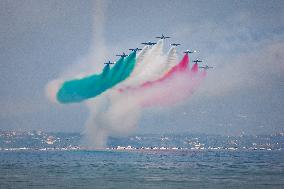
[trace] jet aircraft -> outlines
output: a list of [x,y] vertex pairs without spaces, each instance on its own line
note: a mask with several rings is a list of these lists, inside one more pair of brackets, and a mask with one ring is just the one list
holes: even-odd
[[182,45],[177,43],[172,43],[171,46],[177,46]]
[[205,66],[201,66],[198,68],[202,68],[206,70],[209,69],[213,68],[213,67],[206,65]]
[[123,57],[123,58],[127,56],[129,56],[123,52],[123,53],[119,55],[115,55],[118,56]]
[[114,64],[116,62],[112,62],[108,61],[109,62],[103,63],[107,65]]
[[134,52],[139,51],[143,49],[138,48],[134,48],[136,49],[128,49],[131,51],[136,51]]
[[149,41],[147,42],[140,43],[142,44],[152,46],[150,45],[155,45],[156,43]]
[[198,60],[191,61],[197,63],[202,62],[203,61],[196,59]]
[[194,51],[187,50],[183,53],[189,54],[190,53],[196,53],[198,51],[194,50]]
[[166,39],[171,37],[165,36],[162,34],[163,35],[159,37],[155,37],[161,39]]

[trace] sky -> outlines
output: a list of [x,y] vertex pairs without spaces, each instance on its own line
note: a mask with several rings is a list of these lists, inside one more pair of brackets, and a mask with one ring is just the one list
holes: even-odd
[[[0,74],[1,94],[0,105],[0,129],[7,130],[35,130],[73,132],[82,132],[88,115],[88,110],[84,104],[61,105],[52,103],[45,97],[45,86],[51,80],[63,75],[69,76],[73,69],[85,69],[92,73],[98,73],[103,66],[103,61],[115,60],[115,54],[120,53],[134,47],[143,47],[140,43],[146,41],[155,40],[155,36],[163,34],[171,36],[170,40],[166,41],[166,46],[173,42],[182,44],[178,49],[180,60],[182,56],[182,51],[188,49],[194,49],[199,51],[191,58],[198,58],[215,68],[208,71],[208,75],[194,95],[185,102],[174,107],[166,108],[147,109],[139,122],[138,133],[160,133],[179,132],[238,135],[242,134],[268,134],[284,131],[284,11],[284,2],[280,0],[252,0],[248,1],[218,0],[197,1],[179,0],[143,1],[133,0],[113,1],[39,0],[28,0],[24,1],[10,0],[1,0],[0,5],[0,55],[1,65]],[[92,65],[84,64],[86,59],[93,60]]]

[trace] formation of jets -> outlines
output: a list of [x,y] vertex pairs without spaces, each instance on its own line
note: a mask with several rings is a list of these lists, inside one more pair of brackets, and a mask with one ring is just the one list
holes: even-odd
[[[148,42],[144,42],[140,44],[151,46],[157,44],[157,43],[149,41]],[[186,54],[196,53],[198,51],[194,50],[187,50],[183,52]],[[209,69],[213,68],[213,67],[206,65],[204,66],[199,66],[199,68],[202,68],[206,70]],[[168,36],[164,36],[163,34],[160,36],[154,38],[165,39],[172,38]],[[132,48],[128,50],[136,52],[141,50],[143,50],[139,48]],[[123,52],[122,54],[119,54],[115,56],[119,56],[123,58],[127,56],[129,56]],[[177,43],[172,43],[171,46],[176,46],[176,47],[182,44]],[[197,59],[191,62],[198,63],[202,62],[202,60],[199,60]],[[113,64],[116,62],[111,62],[109,61],[103,64],[111,65],[109,64]]]

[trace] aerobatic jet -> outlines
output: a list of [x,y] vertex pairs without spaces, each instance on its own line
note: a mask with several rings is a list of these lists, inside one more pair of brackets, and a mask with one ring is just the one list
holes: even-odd
[[198,63],[203,61],[197,59],[191,62]]
[[123,53],[119,55],[115,55],[118,56],[123,57],[123,58],[127,56],[129,56],[123,52]]
[[172,43],[171,46],[177,46],[182,45],[177,43]]
[[149,41],[147,42],[140,43],[142,44],[152,46],[150,45],[155,45],[156,43]]
[[112,62],[108,61],[109,62],[103,63],[107,65],[114,64],[116,62]]
[[134,52],[142,50],[143,49],[136,48],[134,49],[129,49],[130,51],[134,51]]
[[198,51],[194,50],[194,51],[187,50],[183,53],[189,54],[190,53],[196,53]]
[[209,69],[213,68],[213,67],[206,65],[205,66],[201,66],[198,68],[202,68],[206,70]]
[[155,37],[155,38],[164,39],[171,38],[167,36],[165,36],[162,34],[163,35],[159,37]]

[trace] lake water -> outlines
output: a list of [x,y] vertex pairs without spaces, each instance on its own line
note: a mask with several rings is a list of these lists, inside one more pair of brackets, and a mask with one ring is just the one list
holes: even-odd
[[284,151],[185,151],[179,150],[163,151],[91,151],[81,150],[83,151],[14,151],[10,152],[0,151],[0,188],[90,188],[156,188],[245,188],[284,188]]

